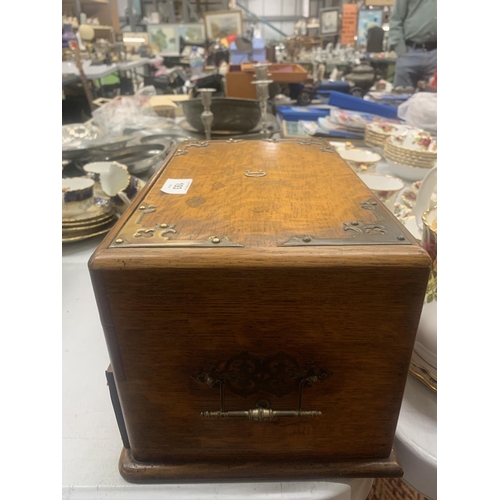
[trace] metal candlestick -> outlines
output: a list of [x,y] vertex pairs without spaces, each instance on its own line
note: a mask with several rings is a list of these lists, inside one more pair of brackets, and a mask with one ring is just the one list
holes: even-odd
[[198,89],[201,94],[201,98],[204,109],[201,115],[201,120],[204,126],[205,130],[206,140],[211,140],[211,126],[213,119],[213,114],[210,109],[211,104],[212,100],[212,93],[215,92],[215,89],[208,88]]
[[272,83],[272,80],[257,80],[251,83],[256,85],[257,97],[260,102],[261,118],[261,133],[266,133],[267,117],[267,106],[269,95],[269,84]]
[[268,63],[261,63],[254,65],[254,66],[256,70],[256,79],[257,81],[261,80],[267,80],[267,79],[270,75],[267,70],[267,68],[271,65]]

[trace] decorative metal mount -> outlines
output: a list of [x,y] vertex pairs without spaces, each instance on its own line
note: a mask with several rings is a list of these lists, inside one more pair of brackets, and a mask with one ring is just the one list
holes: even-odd
[[266,172],[262,171],[263,170],[255,171],[251,171],[247,170],[245,173],[245,176],[250,177],[263,177],[267,175]]
[[156,206],[143,203],[138,208],[139,214],[135,223],[141,228],[136,228],[125,225],[120,234],[109,246],[109,248],[125,247],[129,248],[180,247],[184,248],[199,247],[243,247],[243,245],[233,242],[230,238],[223,236],[211,236],[205,240],[185,239],[187,240],[172,238],[173,235],[179,232],[175,229],[177,224],[163,223],[157,223],[151,226],[146,227],[142,226],[142,221],[145,215],[156,212]]
[[359,245],[390,245],[413,244],[408,239],[401,231],[398,226],[392,219],[384,218],[384,214],[378,210],[380,202],[375,199],[370,199],[361,203],[360,207],[373,212],[378,220],[378,222],[372,223],[366,223],[362,220],[348,221],[343,223],[343,228],[345,232],[352,233],[351,237],[341,238],[316,238],[310,235],[294,236],[280,246],[288,247],[305,246],[326,246]]
[[[314,363],[310,363],[301,368],[296,359],[285,353],[279,352],[263,359],[250,354],[245,350],[225,362],[221,368],[222,363],[218,363],[196,373],[193,377],[200,382],[205,383],[212,388],[219,389],[220,403],[220,411],[201,411],[201,416],[207,418],[219,418],[240,417],[261,422],[281,417],[317,417],[322,415],[320,411],[306,411],[302,410],[303,389],[329,377],[330,373]],[[247,410],[225,411],[225,393],[226,389],[233,393],[242,397],[248,397],[263,391],[281,397],[299,390],[297,410],[271,410],[268,400],[261,400],[256,403],[256,408]]]
[[178,150],[176,151],[175,156],[179,156],[184,155],[188,153],[187,149],[191,147],[195,147],[199,148],[202,147],[206,147],[210,144],[209,143],[208,141],[186,141],[182,143],[181,144]]

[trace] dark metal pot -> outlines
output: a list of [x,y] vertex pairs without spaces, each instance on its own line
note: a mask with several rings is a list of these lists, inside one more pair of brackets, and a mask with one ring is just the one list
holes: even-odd
[[[218,131],[248,132],[258,126],[260,119],[259,100],[228,98],[218,98],[216,97],[212,99],[211,110],[214,115],[211,130]],[[204,132],[204,127],[200,117],[203,110],[203,106],[200,99],[191,99],[186,101],[181,102],[185,117],[189,125],[200,132]]]

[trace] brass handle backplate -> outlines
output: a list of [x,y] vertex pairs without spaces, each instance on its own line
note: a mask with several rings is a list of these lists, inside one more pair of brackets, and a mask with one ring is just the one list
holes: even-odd
[[[206,384],[213,389],[218,389],[220,407],[219,411],[201,411],[200,416],[204,418],[241,418],[261,422],[269,421],[283,417],[318,417],[322,415],[321,411],[312,410],[308,411],[302,410],[303,393],[304,389],[328,378],[331,373],[313,363],[309,363],[303,367],[292,357],[285,353],[280,352],[263,359],[244,351],[228,359],[223,367],[218,364],[212,364],[209,368],[201,370],[193,376],[198,381]],[[293,410],[272,410],[269,400],[260,400],[256,402],[256,407],[248,410],[232,410],[226,411],[225,406],[225,388],[236,394],[245,398],[263,391],[280,397],[298,390],[297,408]]]

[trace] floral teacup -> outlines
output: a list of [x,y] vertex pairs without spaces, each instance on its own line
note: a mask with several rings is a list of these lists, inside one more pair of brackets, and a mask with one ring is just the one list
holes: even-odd
[[392,176],[368,173],[366,174],[359,174],[360,179],[366,184],[366,186],[393,212],[395,199],[400,191],[404,188],[405,184],[402,180]]
[[76,177],[72,178],[62,178],[62,218],[70,218],[81,214],[88,210],[94,203],[94,188],[95,182],[91,179],[83,177]]
[[374,171],[377,163],[383,158],[378,154],[368,150],[350,147],[346,147],[345,149],[338,149],[338,153],[354,171],[358,173]]
[[112,197],[125,190],[129,186],[131,177],[126,166],[117,162],[109,161],[103,161],[101,162],[95,162],[86,164],[83,168],[89,178],[93,179],[96,183],[96,189],[102,191],[105,196]]

